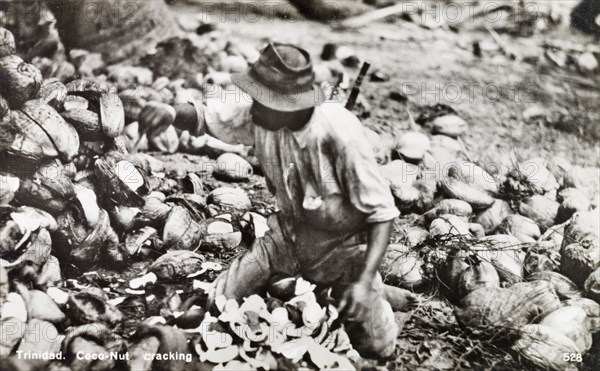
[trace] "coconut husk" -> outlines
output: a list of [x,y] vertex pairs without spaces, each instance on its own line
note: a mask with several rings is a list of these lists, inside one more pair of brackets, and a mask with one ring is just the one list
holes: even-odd
[[561,300],[572,299],[576,299],[581,297],[581,292],[575,284],[570,280],[566,277],[557,272],[549,271],[542,271],[530,275],[527,280],[530,281],[541,280],[550,282],[558,296]]
[[244,182],[248,181],[253,173],[253,169],[249,162],[240,156],[232,153],[224,153],[217,158],[213,175],[216,179],[233,182]]
[[462,200],[456,199],[443,199],[437,203],[432,213],[428,213],[426,216],[429,218],[433,218],[438,217],[445,214],[450,214],[455,215],[459,217],[469,218],[473,212],[471,205],[467,202]]
[[[16,55],[10,55],[0,58],[0,91],[4,92],[5,98],[13,109],[18,109],[27,101],[35,98],[41,86],[43,79],[41,72],[38,68],[30,64],[24,62],[21,58]],[[5,93],[10,91],[10,95]]]
[[242,233],[234,228],[229,220],[217,217],[203,220],[199,224],[200,228],[201,242],[200,248],[205,251],[213,251],[230,250],[238,246],[242,239]]
[[495,267],[491,263],[484,261],[479,261],[471,259],[467,259],[468,266],[459,274],[457,285],[458,296],[461,298],[478,289],[484,287],[500,287],[500,279]]
[[180,206],[174,206],[170,212],[165,222],[163,229],[163,236],[162,238],[168,248],[171,248],[177,250],[189,250],[196,251],[200,246],[201,232],[201,228],[193,219],[189,212],[184,208]]
[[[143,196],[149,192],[148,183],[145,174],[132,163],[128,163],[127,173],[124,171],[120,173],[118,167],[120,161],[120,156],[115,157],[106,155],[105,157],[97,159],[94,165],[94,171],[101,185],[101,189],[106,197],[117,205],[132,207],[142,207],[144,204]],[[143,185],[135,190],[127,184],[131,180],[136,180],[141,177],[143,180]]]
[[201,264],[206,261],[203,256],[194,252],[186,250],[171,250],[158,258],[148,269],[148,271],[155,274],[159,279],[176,279],[184,277],[201,269]]
[[118,309],[107,302],[106,298],[97,295],[91,292],[80,292],[70,295],[68,305],[68,312],[69,318],[74,324],[79,325],[101,322],[111,327],[118,325],[123,319],[123,315]]
[[575,212],[586,212],[590,210],[591,205],[590,200],[583,191],[576,188],[565,188],[559,192],[557,199],[560,203],[558,211],[557,220],[556,218],[557,223],[563,223],[569,220]]
[[552,248],[546,248],[541,243],[527,250],[523,264],[524,273],[526,277],[538,272],[549,271],[558,271],[560,267],[560,253]]
[[178,150],[179,144],[179,138],[177,133],[175,127],[171,125],[166,130],[162,132],[157,135],[150,135],[148,139],[150,149],[164,153],[170,154],[174,153]]
[[27,242],[21,245],[21,247],[8,254],[3,254],[2,259],[5,260],[3,264],[6,269],[11,270],[19,268],[26,264],[32,264],[36,271],[45,264],[52,250],[52,240],[49,232],[45,229],[39,229],[31,234]]
[[541,231],[544,231],[555,224],[558,213],[559,203],[541,195],[534,195],[523,200],[519,205],[519,213],[531,219],[537,223]]
[[251,207],[251,202],[245,191],[239,188],[225,187],[221,187],[210,192],[207,199],[207,203],[215,205],[223,212],[242,213],[249,210]]
[[510,215],[514,213],[509,205],[505,200],[495,199],[492,205],[488,208],[478,213],[475,220],[478,223],[483,227],[485,232],[489,234],[495,231],[496,229],[508,215]]
[[521,327],[520,332],[520,339],[513,345],[512,349],[518,352],[519,356],[537,367],[541,369],[562,370],[569,369],[572,365],[569,360],[564,358],[564,354],[577,354],[577,346],[571,339],[560,332],[560,331],[546,325],[532,324]]
[[11,55],[16,54],[16,47],[14,35],[8,30],[0,26],[0,58],[2,58]]
[[16,200],[24,205],[35,207],[43,210],[55,215],[61,212],[65,207],[70,199],[75,196],[75,192],[73,184],[64,171],[62,164],[58,161],[52,161],[40,167],[37,172],[32,175],[22,179],[20,188],[15,196]]
[[64,109],[64,105],[67,95],[67,91],[66,87],[62,82],[55,78],[52,78],[44,80],[38,93],[37,98],[42,100],[60,113]]
[[476,336],[490,336],[497,339],[506,336],[514,336],[521,326],[542,318],[560,307],[560,301],[554,292],[550,283],[545,281],[533,281],[535,282],[518,283],[509,288],[480,288],[467,295],[455,309],[455,314],[459,323]]
[[544,317],[540,322],[540,325],[544,325],[557,330],[569,338],[574,342],[578,349],[577,353],[585,354],[591,347],[592,343],[592,336],[587,327],[587,315],[584,309],[576,306],[563,306]]
[[587,279],[584,284],[584,288],[587,296],[592,299],[599,303],[600,303],[600,268],[598,268],[592,272]]
[[146,256],[151,252],[157,253],[162,250],[163,244],[162,240],[159,239],[157,230],[151,227],[146,226],[126,236],[121,249],[128,257],[141,256]]
[[92,111],[85,109],[75,108],[66,111],[61,114],[63,118],[75,128],[82,140],[89,141],[97,141],[103,139],[104,135],[101,127],[99,115]]
[[561,261],[560,270],[564,275],[572,280],[576,284],[581,287],[590,274],[600,265],[600,247],[596,245],[587,246],[577,243],[572,243],[560,249]]
[[381,264],[380,271],[385,282],[389,284],[406,288],[411,289],[420,287],[425,281],[422,274],[422,268],[423,262],[416,252],[411,252],[409,247],[399,244],[391,244],[388,248]]
[[597,210],[586,212],[576,212],[567,224],[564,231],[564,238],[562,244],[562,248],[570,244],[577,242],[585,246],[595,245],[596,246],[600,246],[600,216]]
[[44,264],[40,269],[39,273],[36,279],[36,285],[40,287],[47,287],[56,286],[62,279],[61,271],[60,267],[60,263],[55,256],[50,255]]
[[527,243],[535,242],[540,237],[541,233],[539,228],[535,222],[529,218],[517,214],[513,214],[507,216],[504,220],[498,227],[496,231],[497,233],[513,235],[522,242]]
[[462,181],[450,178],[445,178],[438,181],[438,186],[440,189],[447,197],[462,200],[468,203],[476,210],[484,209],[489,207],[494,203],[495,199],[486,191],[469,184]]

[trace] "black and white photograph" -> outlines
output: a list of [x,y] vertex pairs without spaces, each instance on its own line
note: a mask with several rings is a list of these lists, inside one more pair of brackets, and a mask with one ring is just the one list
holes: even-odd
[[598,371],[600,361],[600,0],[0,0],[0,371],[204,371],[289,370],[392,371],[397,370]]

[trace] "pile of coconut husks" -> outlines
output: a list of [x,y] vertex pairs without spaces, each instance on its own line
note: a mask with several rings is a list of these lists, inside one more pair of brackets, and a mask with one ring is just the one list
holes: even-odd
[[[159,158],[144,152],[144,148],[165,153],[203,151],[207,142],[171,128],[158,136],[141,138],[136,118],[147,101],[173,102],[201,99],[207,87],[228,86],[230,73],[244,70],[257,56],[257,50],[206,35],[205,58],[183,38],[165,42],[191,57],[184,66],[195,66],[203,73],[162,76],[161,47],[138,65],[104,66],[100,55],[81,50],[70,51],[66,57],[33,58],[29,64],[16,55],[11,32],[2,29],[0,53],[0,236],[0,325],[0,365],[2,369],[128,369],[135,370],[205,368],[224,369],[360,369],[365,362],[353,349],[330,296],[299,277],[277,277],[263,296],[254,295],[239,303],[217,297],[215,311],[207,311],[207,297],[216,276],[227,266],[228,259],[267,231],[266,217],[275,207],[257,196],[262,188],[251,173],[256,164],[245,147],[219,155],[213,172],[170,172]],[[600,330],[600,259],[598,197],[598,169],[576,167],[559,158],[539,159],[492,167],[470,162],[460,137],[469,125],[454,113],[435,110],[416,119],[428,129],[402,133],[391,143],[375,147],[384,174],[403,214],[381,269],[387,283],[436,297],[435,303],[444,302],[469,343],[483,338],[523,368],[563,369],[580,365],[600,344],[592,335]],[[340,77],[342,90],[349,84],[339,71],[347,57],[340,49],[329,65],[320,65],[318,74]],[[413,322],[397,312],[399,320],[411,334]],[[413,314],[413,318],[434,306],[427,300]],[[395,362],[401,367],[405,354],[399,346]],[[384,144],[375,132],[368,132],[368,139]]]

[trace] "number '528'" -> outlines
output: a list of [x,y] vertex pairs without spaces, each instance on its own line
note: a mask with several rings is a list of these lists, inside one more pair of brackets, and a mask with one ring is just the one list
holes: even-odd
[[569,362],[582,362],[582,357],[581,353],[563,353],[563,360]]

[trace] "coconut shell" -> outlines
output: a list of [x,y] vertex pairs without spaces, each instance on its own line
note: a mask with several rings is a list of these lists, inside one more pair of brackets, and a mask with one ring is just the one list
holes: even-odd
[[112,327],[120,323],[123,319],[123,315],[118,309],[107,302],[106,298],[97,295],[91,292],[78,292],[80,293],[71,294],[67,305],[69,318],[74,324],[79,325],[94,323],[100,322]]
[[534,195],[523,200],[519,205],[519,213],[531,219],[537,223],[541,231],[544,231],[555,224],[558,213],[559,203],[541,195]]
[[159,279],[174,279],[186,277],[188,275],[196,272],[201,269],[201,264],[206,261],[203,256],[194,252],[186,250],[170,250],[152,263],[148,269],[148,271],[155,274]]
[[447,197],[462,200],[470,204],[474,210],[479,210],[490,207],[494,203],[495,199],[487,192],[469,184],[459,180],[448,178],[438,181],[438,186],[440,189]]
[[61,212],[67,204],[68,200],[72,199],[75,195],[75,190],[73,184],[64,171],[63,165],[58,161],[52,161],[42,166],[31,176],[22,179],[20,188],[15,196],[16,200],[21,204],[38,208],[55,215]]
[[549,271],[542,271],[530,275],[527,280],[530,281],[541,280],[550,282],[558,296],[561,300],[572,299],[576,299],[581,297],[581,292],[575,284],[570,280],[566,277],[557,272]]
[[592,272],[600,266],[600,247],[593,245],[587,247],[578,243],[574,243],[566,246],[561,249],[561,261],[560,270],[564,275],[572,280],[576,284],[581,287]]
[[189,212],[184,208],[180,206],[174,206],[166,219],[163,231],[163,240],[167,247],[178,250],[194,250],[199,249],[201,237],[201,227],[192,218]]
[[534,324],[523,326],[520,330],[520,339],[513,345],[512,349],[518,352],[519,356],[541,369],[560,370],[566,370],[571,368],[573,364],[564,358],[563,354],[576,354],[578,347],[572,340],[560,331],[546,325]]
[[461,298],[467,295],[471,292],[483,287],[500,287],[500,279],[496,270],[492,264],[484,261],[476,263],[472,263],[465,269],[461,273],[458,279],[458,296]]
[[82,140],[89,141],[95,141],[102,140],[104,137],[101,127],[99,115],[92,111],[86,109],[74,108],[76,109],[71,109],[62,113],[62,117],[76,129]]
[[500,336],[514,334],[520,327],[537,319],[542,318],[560,307],[560,300],[553,291],[550,283],[543,281],[533,281],[535,282],[518,283],[509,288],[492,288],[486,287],[475,290],[463,298],[455,310],[455,314],[459,323],[475,335],[488,336]]
[[79,95],[87,98],[89,97],[98,99],[102,93],[106,93],[106,89],[98,82],[91,79],[82,79],[74,80],[66,84],[67,90],[69,94]]
[[[4,97],[8,102],[12,109],[18,109],[27,101],[35,98],[41,86],[43,79],[41,72],[38,68],[30,64],[26,63],[19,57],[15,55],[9,55],[0,58],[0,91],[4,92]],[[5,93],[10,91],[10,95]]]
[[218,157],[215,165],[216,167],[213,172],[215,178],[226,181],[239,182],[244,182],[249,180],[253,172],[253,169],[249,162],[240,156],[232,153],[225,153]]
[[248,211],[251,207],[251,202],[245,191],[239,188],[227,187],[221,187],[214,190],[208,195],[207,202],[208,204],[212,204],[220,208],[224,212],[232,211],[235,212],[242,212]]
[[101,93],[98,104],[100,108],[99,112],[102,132],[107,138],[117,138],[123,131],[125,123],[125,117],[124,108],[121,100],[118,95],[109,93]]
[[592,336],[587,327],[587,315],[584,309],[576,306],[564,306],[554,311],[546,316],[540,321],[540,325],[544,325],[557,330],[572,340],[576,344],[578,351],[575,353],[585,353],[592,347]]
[[[131,167],[127,170],[133,174],[118,174],[118,159],[111,156],[106,156],[95,161],[94,166],[94,171],[101,185],[101,188],[105,195],[107,197],[116,204],[124,206],[135,207],[142,207],[144,204],[143,196],[148,193],[147,181],[143,172],[134,165],[130,163]],[[134,191],[126,182],[130,176],[141,176],[144,180],[145,185]],[[122,178],[126,179],[123,182]]]
[[47,104],[59,112],[63,110],[64,108],[65,101],[67,97],[67,90],[65,85],[56,78],[52,78],[44,80],[38,93],[36,98],[43,100]]

